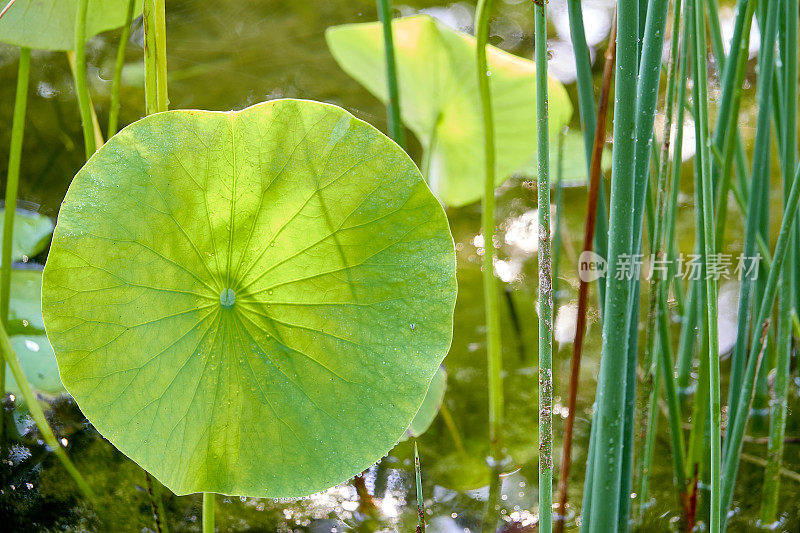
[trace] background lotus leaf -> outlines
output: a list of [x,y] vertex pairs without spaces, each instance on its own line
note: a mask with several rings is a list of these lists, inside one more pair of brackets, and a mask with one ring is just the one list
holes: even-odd
[[[0,20],[0,41],[19,46],[43,50],[73,50],[75,42],[74,27],[77,8],[77,0],[16,0]],[[89,0],[87,13],[86,28],[87,38],[102,32],[120,27],[126,22],[128,0]],[[142,13],[142,0],[137,0],[134,13]],[[7,1],[2,4],[4,8]]]
[[[483,128],[475,61],[476,45],[474,37],[452,29],[428,15],[415,15],[393,21],[402,120],[421,142],[424,150],[422,169],[433,190],[444,204],[459,206],[478,201],[483,195],[484,171]],[[536,105],[535,66],[532,62],[489,45],[487,49],[495,124],[497,184],[502,183],[531,160],[536,151]],[[341,68],[383,102],[387,102],[387,87],[382,29],[379,22],[333,26],[326,33],[329,48]],[[572,107],[567,92],[559,82],[551,78],[548,85],[551,137],[555,137],[571,119]]]

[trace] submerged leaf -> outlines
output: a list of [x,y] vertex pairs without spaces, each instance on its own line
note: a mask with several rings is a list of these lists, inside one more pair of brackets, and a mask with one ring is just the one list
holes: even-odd
[[41,305],[42,271],[38,269],[16,269],[12,269],[8,326],[8,332],[12,335],[23,332],[27,334],[44,332],[44,325],[42,316]]
[[403,440],[405,440],[410,437],[419,437],[430,427],[437,415],[442,405],[446,389],[447,381],[447,372],[443,366],[439,368],[431,383],[423,402],[409,427]]
[[[11,343],[19,359],[27,380],[36,391],[51,394],[58,394],[65,391],[59,376],[58,368],[53,350],[44,332],[41,303],[42,270],[35,268],[14,268],[11,272],[11,282],[8,331],[11,336]],[[21,392],[8,366],[6,370],[6,392],[12,392],[21,398]]]
[[[16,0],[0,20],[0,41],[19,46],[43,50],[73,50],[75,42],[75,33],[74,26],[77,8],[77,0]],[[108,30],[120,27],[126,22],[128,0],[89,0],[86,24],[86,34],[87,38]],[[142,1],[138,0],[134,13],[142,13]]]
[[173,111],[152,115],[124,129],[97,152],[75,178],[63,203],[44,274],[43,305],[46,329],[56,353],[64,384],[98,431],[177,494],[201,491],[264,497],[298,497],[325,489],[360,473],[389,450],[403,434],[418,409],[450,343],[456,291],[454,247],[444,212],[408,156],[380,132],[335,106],[296,100],[276,100],[237,112]]
[[[451,29],[426,14],[393,20],[402,120],[414,132],[425,150],[423,171],[437,196],[446,204],[459,206],[479,200],[483,195],[484,171],[483,128],[475,62],[476,44],[474,37]],[[487,49],[495,124],[498,185],[530,161],[536,151],[536,105],[535,64],[490,45]],[[380,22],[345,25],[329,28],[326,34],[328,45],[335,59],[344,70],[384,103],[388,99],[382,31]],[[571,117],[572,107],[565,88],[553,78],[548,83],[551,137],[562,130]]]
[[[12,262],[20,261],[28,257],[32,257],[43,251],[46,247],[54,226],[52,220],[48,217],[35,212],[18,209],[15,214],[11,256]],[[5,209],[0,208],[0,235],[4,226],[4,219]]]
[[[32,387],[39,392],[50,394],[59,394],[65,391],[59,376],[57,362],[52,348],[45,335],[16,335],[11,337],[11,344],[19,359],[26,378]],[[12,374],[10,367],[6,366],[6,391],[17,395],[22,401],[21,392]]]

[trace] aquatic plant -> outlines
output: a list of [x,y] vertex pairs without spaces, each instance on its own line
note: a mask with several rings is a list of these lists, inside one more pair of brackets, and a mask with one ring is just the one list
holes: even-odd
[[113,136],[118,130],[118,120],[120,104],[120,93],[122,81],[122,71],[124,66],[127,43],[130,37],[131,25],[136,5],[136,0],[128,0],[128,4],[125,22],[122,27],[122,31],[117,51],[114,73],[112,84],[107,131],[107,138]]
[[[118,28],[124,24],[127,18],[128,0],[14,0],[14,2],[3,2],[8,9],[0,19],[0,41],[25,48],[56,51],[74,50],[75,45],[76,27],[79,21],[76,19],[79,3],[86,1],[85,37],[87,38],[108,30]],[[142,0],[135,0],[134,12],[141,12]]]
[[[798,250],[797,241],[793,242],[790,236],[788,245],[787,258],[782,271],[779,301],[776,372],[771,401],[770,430],[768,450],[768,461],[764,477],[763,494],[760,520],[766,525],[777,521],[780,478],[779,472],[783,462],[785,431],[786,427],[788,384],[791,372],[793,295],[797,292],[796,273],[800,268],[797,264]],[[785,115],[781,161],[785,203],[791,200],[792,169],[797,164],[797,134],[794,126],[797,122],[798,72],[798,3],[786,2],[786,13],[785,44],[781,48],[783,55],[780,61],[784,67],[783,92]],[[791,205],[786,204],[783,208],[792,209]],[[795,230],[799,227],[795,221]]]
[[[503,421],[502,346],[498,305],[499,295],[494,269],[496,254],[494,242],[495,226],[495,205],[494,190],[496,182],[496,147],[493,94],[489,78],[487,49],[488,41],[488,29],[491,0],[479,0],[476,7],[477,75],[483,135],[484,159],[484,192],[481,205],[481,225],[484,242],[484,250],[481,269],[482,273],[484,309],[486,327],[487,363],[489,402],[489,440],[492,457],[493,481],[499,479],[499,470],[503,457],[501,441]],[[497,497],[490,488],[490,494],[487,506],[489,510],[485,519],[484,529],[493,528],[493,503]]]
[[[202,491],[253,496],[287,497],[309,495],[353,476],[377,460],[400,438],[416,413],[450,343],[455,288],[453,246],[444,214],[407,156],[379,132],[335,106],[281,99],[234,113],[176,111],[150,116],[122,130],[78,173],[63,203],[44,274],[43,301],[45,324],[66,386],[97,430],[177,494]],[[363,435],[356,447],[346,436],[355,432]]]
[[[556,532],[563,532],[568,496],[569,477],[571,468],[573,430],[576,410],[583,344],[586,331],[586,320],[588,309],[588,301],[589,281],[581,279],[579,287],[577,315],[570,368],[569,384],[567,405],[568,413],[564,426],[562,441],[562,458],[558,486],[558,506],[559,514],[556,524]],[[589,177],[589,191],[587,197],[587,212],[583,238],[582,253],[591,252],[595,239],[600,198],[602,162],[602,157],[605,146],[607,112],[614,66],[616,39],[616,26],[613,22],[606,52],[602,83],[596,120]]]
[[545,2],[541,0],[534,3],[536,77],[537,117],[537,157],[538,161],[537,186],[539,237],[539,301],[538,314],[539,346],[539,530],[545,533],[552,532],[553,449],[552,419],[553,407],[553,366],[552,362],[553,334],[553,280],[550,235],[550,176],[549,145],[549,111],[547,69],[548,52],[547,47],[547,22]]
[[393,27],[390,0],[377,0],[379,18],[382,26],[384,42],[384,58],[386,66],[387,90],[388,94],[387,103],[387,117],[390,136],[405,150],[405,139],[400,110],[399,88],[397,78],[396,58],[394,47]]
[[[54,455],[86,499],[72,498],[67,482],[65,524],[91,517],[104,527],[103,503],[128,489],[110,469],[93,469],[98,453],[115,452],[92,428],[118,446],[117,464],[134,472],[143,497],[133,508],[160,532],[181,513],[208,532],[230,528],[231,509],[269,508],[268,530],[299,524],[322,497],[337,500],[334,518],[352,528],[525,530],[578,527],[584,532],[664,528],[722,530],[756,524],[794,526],[790,499],[780,490],[780,478],[798,479],[785,443],[795,443],[791,392],[798,319],[800,168],[797,163],[797,2],[736,0],[729,43],[718,0],[620,0],[607,37],[583,23],[598,6],[567,0],[565,14],[537,0],[525,7],[476,1],[473,37],[464,5],[420,10],[376,0],[373,16],[356,6],[336,13],[340,21],[377,17],[377,22],[332,26],[325,36],[336,64],[385,105],[388,137],[339,107],[305,100],[279,99],[239,109],[262,98],[312,94],[351,106],[354,115],[373,119],[383,111],[373,98],[354,103],[334,61],[322,67],[287,53],[285,62],[328,76],[338,88],[280,83],[286,65],[260,71],[255,86],[215,111],[169,111],[171,94],[178,107],[192,104],[183,81],[168,87],[166,30],[186,14],[161,0],[10,0],[0,7],[0,41],[20,47],[11,128],[0,272],[0,383],[7,390],[3,473],[14,477],[3,497],[13,502],[24,476],[32,502],[57,482],[47,477]],[[58,147],[50,157],[68,177],[84,161],[63,202],[51,246],[52,219],[18,209],[17,195],[30,193],[22,149],[28,93],[50,94],[39,72],[40,50],[66,51],[79,113],[53,125],[68,152],[81,152],[65,173]],[[568,328],[574,292],[578,300],[569,391],[553,373],[562,362],[552,344],[554,315]],[[739,250],[759,268],[725,288],[714,275],[721,253]],[[242,68],[240,63],[187,65],[187,58],[173,51],[171,81]],[[609,267],[595,284],[570,268],[578,251],[593,251]],[[565,88],[547,76],[564,60],[575,67],[578,118]],[[581,351],[595,340],[601,349],[597,390],[577,383],[597,368],[581,366]],[[284,21],[249,5],[244,28],[284,29]],[[450,348],[456,297],[455,250],[459,250],[458,343],[445,372],[442,360]],[[354,477],[353,482],[301,503],[247,501],[247,497],[303,497]],[[567,506],[569,476],[583,477],[582,504]],[[606,64],[597,101],[593,60],[606,47]],[[571,468],[573,441],[586,447],[586,469]],[[322,4],[296,3],[284,9],[331,15]],[[551,185],[556,185],[555,238],[550,246]],[[574,245],[572,226],[585,215],[583,247]],[[526,223],[525,249],[510,236],[519,219]],[[611,180],[605,185],[603,146],[611,143]],[[134,118],[143,101],[146,117],[118,131],[121,116]],[[257,31],[257,46],[272,51],[272,31]],[[139,46],[145,61],[126,65],[127,48]],[[433,492],[426,511],[422,487],[422,463]],[[142,79],[123,93],[123,67]],[[606,111],[613,92],[613,136],[607,136]],[[226,28],[241,12],[214,5],[202,10],[225,9]],[[553,468],[553,446],[563,448],[562,470]],[[323,21],[302,44],[321,42]],[[106,82],[95,111],[90,91]],[[252,58],[242,47],[219,55]],[[552,483],[559,478],[558,505],[552,506]],[[61,195],[41,207],[53,215]],[[144,87],[132,109],[125,98]],[[240,494],[243,505],[215,496]],[[97,115],[108,120],[106,144]],[[66,454],[81,454],[79,472]],[[122,26],[112,39],[96,34]],[[638,269],[651,268],[649,284]]]
[[[16,260],[16,243],[11,241],[12,232],[16,236],[17,232],[14,228],[16,210],[25,117],[27,104],[31,54],[31,49],[78,51],[70,62],[74,69],[77,94],[84,127],[84,136],[87,157],[93,153],[97,136],[92,123],[92,111],[85,80],[85,42],[87,37],[122,25],[126,21],[120,0],[91,0],[93,8],[90,14],[87,0],[52,1],[48,0],[13,0],[4,5],[0,18],[0,41],[20,47],[20,54],[6,191],[6,209],[4,217],[3,250],[3,266],[0,275],[0,315],[5,323],[9,310],[11,259]],[[5,365],[0,366],[0,389],[5,387]],[[50,236],[50,227],[41,238]],[[29,254],[38,253],[42,249],[38,247]],[[129,9],[133,9],[133,0]]]
[[[42,269],[34,264],[3,269],[8,272],[8,286],[2,290],[5,320],[4,324],[14,351],[18,356],[20,365],[32,388],[38,393],[57,394],[63,391],[54,354],[45,334],[41,308]],[[26,260],[40,253],[47,244],[53,229],[53,222],[47,217],[34,213],[18,210],[15,217],[14,236],[7,240],[13,243],[9,263]],[[4,389],[24,399],[22,386],[18,385],[7,364],[4,364],[7,378]]]
[[[630,283],[616,275],[620,255],[631,253],[634,225],[632,209],[634,185],[634,145],[636,102],[636,69],[630,67],[637,63],[638,22],[636,1],[620,0],[617,11],[617,44],[616,57],[613,161],[612,165],[608,252],[607,261],[610,266],[606,284],[603,325],[603,349],[597,393],[597,410],[593,423],[597,432],[591,457],[593,462],[586,466],[594,471],[588,476],[584,491],[591,492],[591,514],[583,517],[585,531],[608,531],[617,529],[619,512],[624,410],[625,395],[620,393],[620,376],[628,376],[626,356],[628,343]],[[627,380],[623,377],[621,382],[623,391]]]
[[[393,20],[397,75],[400,97],[400,114],[405,125],[412,131],[423,146],[422,172],[437,197],[445,204],[458,206],[478,201],[484,193],[483,170],[486,166],[484,150],[472,149],[484,143],[478,81],[473,72],[476,50],[476,38],[451,29],[430,16],[416,15]],[[495,185],[503,183],[515,172],[531,161],[536,151],[535,67],[534,63],[488,45],[487,56],[494,111],[494,128],[497,139]],[[360,23],[332,27],[325,33],[328,45],[335,59],[344,70],[384,103],[388,101],[387,83],[381,23]],[[551,136],[560,132],[570,119],[572,107],[565,89],[551,78],[548,82]]]

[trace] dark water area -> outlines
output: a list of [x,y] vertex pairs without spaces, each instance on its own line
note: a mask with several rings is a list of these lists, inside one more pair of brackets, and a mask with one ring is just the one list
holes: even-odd
[[[479,204],[447,209],[457,249],[459,290],[453,345],[444,363],[448,376],[443,408],[430,427],[418,440],[429,531],[441,533],[480,532],[488,516],[497,518],[497,531],[515,532],[534,531],[537,514],[537,242],[535,190],[522,178],[512,178],[498,190],[498,275],[502,280],[503,370],[506,405],[502,442],[508,459],[498,480],[489,464],[486,346],[480,263],[483,251]],[[386,132],[384,106],[339,68],[326,48],[324,30],[331,25],[376,20],[375,1],[173,0],[166,2],[170,109],[237,110],[265,100],[285,97],[311,99],[337,104]],[[165,512],[159,518],[174,532],[200,531],[201,496],[173,496],[98,434],[67,395],[47,399],[47,418],[99,498],[94,503],[84,500],[56,458],[43,445],[23,406],[6,401],[6,424],[13,439],[11,481],[0,493],[0,531],[158,531],[152,510],[160,492]],[[357,480],[298,501],[216,496],[217,531],[338,533],[346,531],[413,531],[417,520],[412,441],[404,441]],[[21,205],[54,218],[72,178],[84,161],[84,149],[72,78],[65,53],[33,51],[20,190]],[[560,446],[578,289],[577,264],[586,205],[585,189],[581,185],[565,188],[554,356],[555,395],[554,408],[555,462],[560,465]],[[597,306],[591,306],[576,418],[568,529],[577,531],[591,415],[599,368],[600,336]],[[746,443],[728,532],[756,530],[766,445],[757,439],[767,435],[768,419],[756,415]],[[640,531],[676,531],[679,515],[674,495],[666,407],[659,418],[650,494]],[[532,19],[528,0],[496,1],[491,43],[526,57],[533,57]],[[106,123],[119,30],[93,37],[88,43],[89,85],[101,126]],[[125,125],[144,116],[142,28],[141,20],[135,21],[124,70],[120,124]],[[566,83],[576,109],[571,128],[580,129],[564,1],[551,0],[551,71]],[[779,510],[784,521],[774,530],[800,532],[800,443],[786,444]],[[5,175],[19,50],[0,43],[0,171]],[[681,250],[689,254],[694,247],[693,130],[684,160],[677,233]],[[473,2],[444,3],[421,0],[395,4],[404,15],[423,10],[460,29],[472,32]],[[594,70],[599,75],[614,2],[597,0],[587,3],[587,35],[595,53]],[[800,437],[800,380],[794,367],[790,382],[787,437]],[[740,253],[744,234],[740,215],[733,206],[726,250]],[[752,144],[754,121],[740,127],[746,142]],[[500,491],[499,508],[487,508],[492,488]],[[752,88],[746,92],[746,114],[755,115]],[[412,140],[410,151],[419,164],[420,147]],[[44,264],[48,252],[44,251],[29,262]],[[372,504],[358,492],[362,485],[372,496]],[[722,361],[722,376],[729,374],[730,360]],[[672,324],[675,346],[680,325]]]

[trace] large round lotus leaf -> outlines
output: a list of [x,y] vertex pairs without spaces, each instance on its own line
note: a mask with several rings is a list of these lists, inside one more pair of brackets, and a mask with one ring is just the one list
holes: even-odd
[[[0,19],[0,41],[19,46],[45,50],[70,50],[74,48],[75,40],[75,32],[74,27],[77,9],[77,0],[17,0]],[[86,20],[87,38],[99,33],[122,26],[126,20],[128,0],[89,0]],[[141,13],[143,1],[137,0],[134,13]],[[1,5],[6,6],[7,0]]]
[[43,306],[46,330],[55,350],[63,383],[98,431],[177,494],[204,491],[251,496],[296,497],[320,491],[359,473],[385,454],[405,433],[450,345],[456,290],[454,245],[443,210],[406,154],[383,134],[337,107],[308,101],[277,100],[236,112],[175,111],[152,115],[124,129],[97,152],[74,179],[62,206],[44,273]]
[[[48,217],[35,212],[18,209],[15,214],[14,219],[11,257],[12,261],[20,261],[26,258],[36,255],[45,249],[53,229],[53,221]],[[0,208],[0,234],[4,226],[5,209]]]
[[[402,121],[414,132],[425,150],[425,172],[433,190],[445,204],[462,205],[479,200],[483,195],[485,169],[483,143],[484,137],[476,67],[476,43],[474,37],[453,30],[425,14],[393,20]],[[501,183],[526,164],[536,152],[536,105],[535,64],[489,45],[487,49],[496,133],[497,183]],[[344,70],[384,103],[388,100],[382,28],[380,22],[343,25],[331,28],[326,33],[328,45],[335,59]],[[548,84],[551,137],[555,136],[570,121],[572,106],[565,88],[553,78]]]

